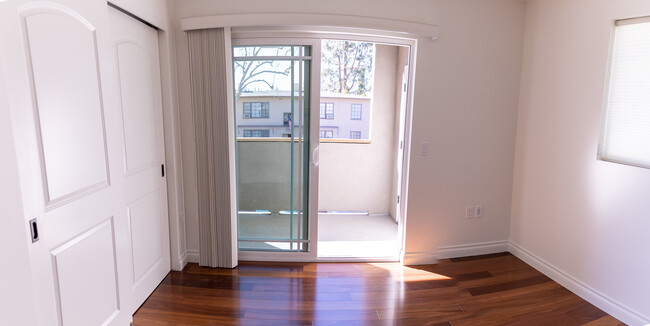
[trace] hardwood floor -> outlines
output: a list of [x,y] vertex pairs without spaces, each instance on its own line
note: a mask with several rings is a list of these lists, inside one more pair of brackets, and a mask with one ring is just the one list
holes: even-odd
[[454,325],[583,325],[596,326],[625,325],[572,293],[509,253],[486,255],[443,260],[435,265],[403,267],[396,263],[261,263],[243,262],[234,270],[203,268],[191,263],[181,272],[171,272],[142,306],[134,316],[134,326],[155,325]]

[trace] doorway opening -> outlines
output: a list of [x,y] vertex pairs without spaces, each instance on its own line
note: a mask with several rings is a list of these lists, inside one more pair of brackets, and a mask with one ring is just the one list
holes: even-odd
[[[388,38],[367,39],[337,35],[340,39],[332,40],[330,35],[291,36],[260,39],[259,34],[243,31],[233,33],[233,81],[235,116],[239,259],[244,260],[298,261],[366,259],[388,261],[399,261],[403,242],[404,209],[400,204],[406,178],[402,178],[404,167],[408,82],[410,77],[411,42],[400,43]],[[334,65],[339,61],[348,65]]]
[[401,214],[400,199],[402,184],[404,130],[408,77],[409,47],[403,46],[362,41],[323,39],[321,45],[319,170],[318,257],[328,259],[352,258],[356,259],[399,260],[401,246]]

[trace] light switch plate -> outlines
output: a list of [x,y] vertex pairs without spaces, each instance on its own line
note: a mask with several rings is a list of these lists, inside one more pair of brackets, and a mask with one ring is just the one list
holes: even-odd
[[420,155],[423,156],[427,156],[429,152],[429,143],[427,142],[420,142]]

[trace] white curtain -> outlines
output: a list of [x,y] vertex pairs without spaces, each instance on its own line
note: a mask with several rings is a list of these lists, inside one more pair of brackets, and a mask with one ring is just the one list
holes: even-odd
[[202,266],[232,268],[236,266],[236,242],[233,238],[231,216],[231,198],[230,183],[229,148],[230,132],[228,128],[228,113],[227,78],[226,47],[225,32],[223,28],[188,31],[191,80],[192,105],[194,118],[196,151],[199,225],[199,264]]

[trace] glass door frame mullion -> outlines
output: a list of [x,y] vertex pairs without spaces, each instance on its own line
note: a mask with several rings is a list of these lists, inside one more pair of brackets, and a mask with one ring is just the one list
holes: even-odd
[[[318,133],[320,121],[318,114],[311,114],[309,122],[309,150],[304,153],[305,164],[309,164],[308,198],[303,198],[304,202],[308,204],[308,240],[301,240],[301,229],[299,229],[296,239],[288,240],[267,240],[271,242],[285,242],[296,243],[298,250],[301,244],[305,244],[309,247],[307,252],[293,251],[276,252],[272,251],[239,251],[239,260],[306,261],[317,261],[318,239],[318,157],[319,137]],[[248,38],[240,39],[232,38],[232,46],[276,45],[299,46],[310,46],[310,55],[287,56],[281,57],[273,57],[272,60],[303,62],[306,70],[309,64],[309,94],[303,94],[304,98],[308,96],[311,111],[319,109],[320,89],[320,61],[321,45],[320,40],[305,38]],[[233,58],[233,61],[246,60],[270,59],[270,57],[243,57]],[[299,173],[303,173],[304,169],[301,165]],[[298,219],[302,222],[302,216]],[[301,202],[301,207],[305,206]]]

